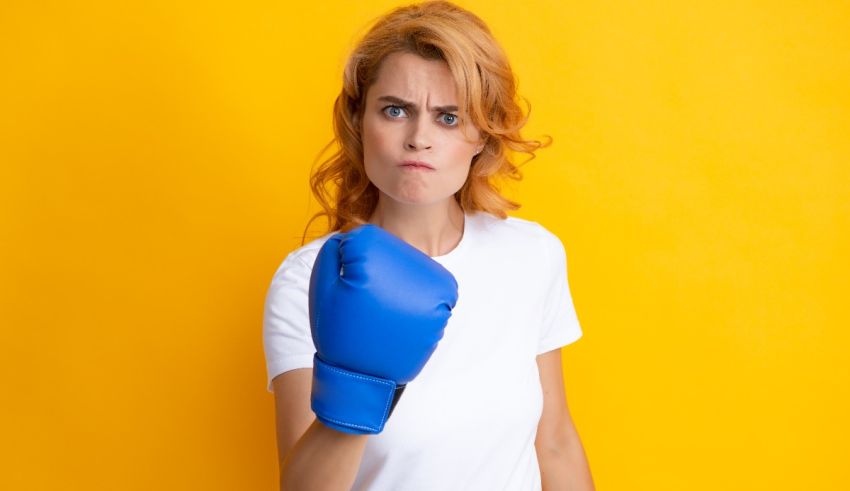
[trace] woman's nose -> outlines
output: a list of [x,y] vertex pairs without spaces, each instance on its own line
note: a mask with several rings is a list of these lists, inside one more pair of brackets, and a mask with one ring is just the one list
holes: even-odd
[[430,149],[432,144],[430,131],[431,130],[428,119],[429,115],[422,115],[410,120],[410,129],[405,143],[405,147],[410,150],[425,149]]

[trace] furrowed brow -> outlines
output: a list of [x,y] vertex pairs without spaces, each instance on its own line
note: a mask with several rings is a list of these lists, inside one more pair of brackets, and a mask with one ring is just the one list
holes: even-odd
[[[418,106],[413,103],[409,101],[406,101],[394,96],[387,95],[378,97],[378,101],[384,101],[389,102],[398,106],[405,108],[413,108],[414,110],[418,110]],[[445,106],[433,106],[431,109],[435,111],[444,112],[454,112],[458,111],[458,107],[454,105],[447,105]]]

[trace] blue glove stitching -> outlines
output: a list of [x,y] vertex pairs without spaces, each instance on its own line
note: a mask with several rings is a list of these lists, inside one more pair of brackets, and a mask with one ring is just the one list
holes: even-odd
[[[381,421],[385,422],[389,407],[391,403],[393,393],[397,384],[391,381],[384,379],[361,374],[357,374],[337,368],[319,359],[326,369],[340,374],[345,376],[385,385],[391,388],[387,395],[387,400]],[[327,420],[341,425],[376,431],[380,430],[380,426],[365,426],[334,419],[323,416],[321,417]]]

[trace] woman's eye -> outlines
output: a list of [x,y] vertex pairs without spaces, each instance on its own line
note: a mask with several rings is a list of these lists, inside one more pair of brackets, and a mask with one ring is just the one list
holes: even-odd
[[384,112],[394,118],[399,116],[401,115],[396,112],[403,112],[403,108],[402,108],[398,106],[392,106],[392,105],[384,108]]
[[445,122],[450,126],[456,126],[458,121],[458,119],[457,115],[452,114],[448,113],[444,113],[444,116],[446,116]]

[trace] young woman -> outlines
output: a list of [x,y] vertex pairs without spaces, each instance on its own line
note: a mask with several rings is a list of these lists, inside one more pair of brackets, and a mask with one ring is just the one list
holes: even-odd
[[506,151],[532,153],[544,144],[519,136],[527,118],[516,104],[515,79],[503,51],[479,17],[451,3],[436,0],[398,8],[378,20],[350,56],[334,111],[335,140],[341,149],[312,174],[312,188],[326,216],[330,232],[289,253],[275,273],[266,298],[263,332],[269,389],[275,396],[282,490],[592,490],[593,485],[583,448],[565,402],[559,348],[582,337],[568,287],[565,250],[559,239],[540,224],[505,214],[520,207],[499,194],[498,179],[522,177]]

